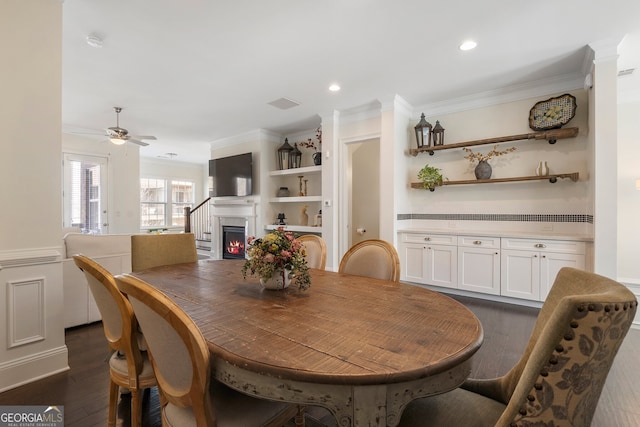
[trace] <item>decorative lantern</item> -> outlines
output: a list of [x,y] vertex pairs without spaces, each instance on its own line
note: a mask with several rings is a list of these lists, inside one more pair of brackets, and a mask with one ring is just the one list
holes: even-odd
[[435,146],[439,146],[444,145],[444,130],[445,130],[439,123],[439,121],[436,121],[436,125],[434,127],[432,131],[433,137],[433,145]]
[[285,139],[284,144],[277,150],[278,158],[278,166],[280,170],[288,169],[290,160],[290,154],[293,149],[288,143],[288,139]]
[[416,140],[418,149],[427,146],[427,147],[431,146],[432,130],[432,125],[426,121],[424,113],[422,113],[420,122],[415,126]]
[[301,151],[297,148],[297,143],[294,143],[294,147],[290,154],[289,159],[289,168],[299,168],[301,165],[301,159],[302,155]]

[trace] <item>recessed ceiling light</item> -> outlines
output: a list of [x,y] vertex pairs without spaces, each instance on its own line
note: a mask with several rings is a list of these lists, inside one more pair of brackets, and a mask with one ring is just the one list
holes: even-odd
[[333,92],[341,91],[339,90],[341,89],[339,85],[334,83],[329,86],[329,90]]
[[471,40],[466,40],[468,41],[464,41],[459,47],[460,50],[465,51],[471,50],[474,49],[477,45],[477,43],[475,41]]
[[86,41],[89,46],[96,48],[101,48],[103,45],[103,39],[97,35],[93,34],[86,36]]

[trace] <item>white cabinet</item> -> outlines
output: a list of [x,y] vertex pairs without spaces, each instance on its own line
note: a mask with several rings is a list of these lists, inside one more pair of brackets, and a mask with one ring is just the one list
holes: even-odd
[[585,242],[572,241],[503,238],[501,245],[501,295],[540,301],[545,300],[559,270],[564,267],[572,267],[584,270],[585,264]]
[[484,236],[480,237],[474,236],[458,236],[458,289],[495,295],[500,295],[500,238]]
[[399,248],[402,267],[401,274],[403,280],[443,287],[457,288],[457,241],[455,236],[432,234],[424,234],[404,233],[401,237]]

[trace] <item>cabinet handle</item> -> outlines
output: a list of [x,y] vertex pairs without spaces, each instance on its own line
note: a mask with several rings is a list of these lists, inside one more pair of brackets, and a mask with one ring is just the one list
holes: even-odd
[[546,248],[546,245],[542,243],[538,243],[534,245],[534,247],[539,248]]
[[497,252],[495,252],[495,255],[499,255],[499,253]]
[[546,255],[542,255],[542,258],[546,258]]
[[539,256],[537,255],[533,255],[533,258],[537,258]]
[[426,237],[425,236],[424,241],[431,241],[431,238],[430,237]]
[[472,243],[476,245],[481,245],[482,243],[482,241],[477,240]]

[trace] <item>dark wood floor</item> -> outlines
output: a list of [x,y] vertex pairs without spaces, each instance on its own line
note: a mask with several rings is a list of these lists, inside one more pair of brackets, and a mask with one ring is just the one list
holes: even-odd
[[[47,378],[0,394],[0,405],[64,405],[66,427],[106,426],[108,406],[108,351],[100,323],[66,330],[66,340],[69,351],[70,371]],[[469,307],[482,322],[485,333],[485,342],[474,358],[472,377],[489,378],[504,374],[518,359],[525,346],[537,314],[537,309],[468,298],[455,297]],[[592,427],[635,427],[640,426],[640,341],[640,330],[631,330],[620,350],[607,380],[592,423]],[[144,426],[160,426],[159,402],[156,389],[145,394],[143,418]],[[320,425],[335,426],[335,421],[327,412],[318,408],[309,408],[307,426],[312,427]],[[119,426],[128,426],[129,399],[125,394],[119,404]]]

